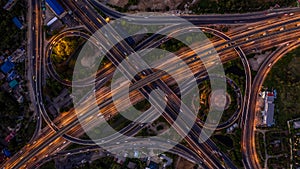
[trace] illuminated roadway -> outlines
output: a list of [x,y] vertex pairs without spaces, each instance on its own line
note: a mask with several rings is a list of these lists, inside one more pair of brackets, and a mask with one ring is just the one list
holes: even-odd
[[258,96],[264,81],[272,67],[275,63],[287,53],[291,51],[300,45],[300,42],[298,38],[296,41],[284,44],[266,58],[260,67],[254,79],[251,92],[251,95],[249,99],[250,104],[249,105],[248,113],[246,114],[243,131],[242,145],[243,159],[244,166],[245,166],[250,169],[255,168],[262,168],[260,167],[258,162],[259,160],[257,156],[255,142],[255,135],[254,130],[256,126],[255,121],[255,117],[257,113],[257,104]]
[[[41,22],[42,22],[40,17],[40,8],[39,4],[36,0],[32,0],[28,2],[29,7],[29,15],[28,19],[31,20],[28,25],[28,45],[27,52],[28,58],[27,77],[31,85],[28,90],[33,90],[34,92],[30,94],[31,99],[36,113],[36,120],[37,124],[33,135],[31,140],[28,142],[33,142],[34,139],[38,136],[39,132],[41,129],[41,113],[39,109],[37,101],[39,100],[35,97],[38,97],[37,93],[41,93],[37,90],[37,85],[34,81],[33,76],[38,78],[38,72],[36,68],[35,70],[37,63],[38,65],[38,59],[37,61],[36,57],[41,55],[42,51],[40,50],[41,48],[41,41],[42,37],[41,28]],[[34,8],[34,10],[31,9]]]
[[[296,12],[300,10],[296,8],[282,8],[278,9],[275,9],[267,11],[263,11],[250,13],[240,14],[216,14],[210,15],[211,14],[200,15],[179,15],[178,17],[185,19],[193,24],[197,25],[200,24],[204,25],[215,24],[223,24],[227,25],[232,24],[243,24],[265,20],[274,18],[284,14],[285,13],[287,13]],[[90,2],[96,7],[100,9],[104,14],[113,18],[119,18],[124,17],[124,19],[137,24],[141,23],[145,23],[145,19],[147,22],[158,23],[174,23],[173,19],[167,16],[164,17],[163,14],[157,17],[155,17],[155,13],[153,17],[145,16],[126,15],[118,12],[110,8],[95,0],[87,0]]]
[[[47,58],[47,64],[48,71],[52,76],[54,78],[64,85],[70,86],[75,85],[76,88],[76,86],[83,87],[86,85],[90,85],[94,83],[94,80],[86,81],[80,82],[82,83],[72,82],[72,83],[66,80],[61,79],[57,73],[56,73],[55,69],[52,65],[51,58],[50,60],[51,52],[47,52],[46,54]],[[86,33],[75,30],[70,30],[66,32],[64,32],[56,36],[53,40],[49,42],[48,50],[47,51],[51,50],[52,48],[59,39],[63,37],[74,36],[79,36],[88,39],[90,35],[86,34]],[[102,79],[106,77],[110,77],[111,77],[114,71],[114,66],[113,68],[110,64],[109,66],[105,66],[104,70],[101,69],[97,74],[98,74],[95,80],[96,82],[98,79]],[[228,122],[224,123],[218,125],[217,129],[222,129],[228,127],[236,121],[239,116],[239,114],[238,116],[239,111],[236,111],[236,112]],[[152,82],[166,74],[161,73],[159,73],[155,75],[153,74],[150,75],[155,77],[151,78],[148,76],[144,84],[140,80],[138,84],[142,84],[142,86],[146,85],[147,83]],[[202,31],[211,32],[216,35],[223,38],[224,39],[229,40],[230,38],[218,31],[210,29],[211,28],[199,27],[203,29],[202,30]],[[238,52],[243,61],[245,57],[245,56],[243,52],[242,52],[240,48],[237,48]],[[175,81],[171,81],[167,80],[169,86],[175,83]],[[195,67],[191,67],[194,68],[193,72],[198,72],[198,68],[194,66]],[[185,88],[191,88],[189,83],[185,84]],[[201,71],[199,72],[199,76],[203,74],[204,73],[200,73]],[[105,82],[104,83],[110,79],[111,78],[107,78]],[[188,59],[182,58],[186,61]],[[194,61],[193,61],[189,63],[194,63]],[[94,78],[90,78],[88,79],[92,79]],[[188,28],[191,29],[193,28]]]
[[[165,92],[168,97],[173,98],[169,100],[166,109],[159,104],[158,98],[153,100],[154,107],[161,112],[167,112],[162,114],[167,121],[171,124],[175,121],[182,120],[180,125],[178,125],[178,122],[173,125],[180,134],[185,137],[184,133],[185,129],[184,129],[179,126],[185,126],[185,124],[192,124],[190,122],[183,122],[187,120],[192,120],[192,118],[186,116],[185,118],[178,118],[176,119],[179,106],[178,108],[174,105],[180,105],[180,100],[166,84],[158,78],[158,81],[153,83],[154,86],[145,86],[140,88],[140,92],[147,98],[151,91],[157,92],[154,89],[158,87]],[[134,67],[131,67],[131,64],[138,63],[141,64],[135,64],[136,69],[142,64],[146,65],[146,62],[142,63],[143,60],[134,60],[137,58],[135,57],[132,58],[131,63],[126,60],[122,62],[126,65],[119,64],[126,57],[123,53],[117,50],[127,51],[127,53],[132,53],[134,50],[126,43],[121,43],[118,48],[113,48],[107,52],[107,58],[114,64],[118,67],[128,80],[130,80],[130,75],[135,78],[130,81],[134,82],[133,83],[142,79],[143,78],[135,74],[138,73]],[[203,147],[203,145],[198,143],[197,136],[190,137],[189,135],[184,139],[190,144],[192,148],[199,152],[208,157],[208,153],[207,148]],[[206,160],[215,168],[223,168],[215,157],[211,156]],[[192,114],[188,108],[181,102],[181,108],[185,115]],[[104,41],[101,41],[101,45],[108,50],[111,45],[108,40]],[[116,32],[111,28],[107,33],[108,35],[118,39]],[[143,71],[147,74],[151,74],[153,72],[149,69]],[[98,34],[99,38],[105,39],[102,34]],[[88,11],[85,11],[90,20],[91,13],[89,17]],[[97,24],[98,22],[94,25],[101,25],[101,23]],[[201,132],[201,129],[196,132],[199,133]],[[208,144],[209,140],[203,144]],[[232,165],[229,160],[229,165]],[[142,71],[143,69],[141,66],[140,68]],[[213,145],[211,142],[209,146]],[[195,128],[193,126],[192,130]],[[170,101],[174,103],[170,103]],[[190,112],[187,114],[185,113]],[[90,30],[93,31],[93,29]]]
[[[264,38],[269,37],[267,36],[269,35],[265,36],[262,38],[260,39],[266,39]],[[108,70],[111,70],[111,68],[112,67],[108,67]],[[103,72],[107,72],[105,71],[100,71]],[[256,42],[256,43],[260,43],[260,42]],[[266,43],[264,42],[262,42],[262,43]],[[100,80],[102,78],[101,76]],[[279,32],[282,33],[284,32]],[[250,41],[252,40],[247,40]],[[246,49],[248,48],[243,48]],[[185,59],[184,57],[183,59]],[[47,60],[49,60],[48,58]],[[104,75],[103,77],[105,77]],[[272,40],[272,39],[271,38],[271,40]],[[280,43],[280,42],[279,41],[279,43]],[[238,44],[237,43],[237,45],[238,45]],[[228,47],[227,46],[227,48],[228,48]],[[249,51],[249,50],[248,49],[248,51]],[[228,54],[227,53],[227,55],[228,55]],[[221,56],[222,56],[222,55],[221,54]],[[188,58],[189,58],[189,57],[188,56]],[[111,72],[112,72],[113,71],[111,71]]]

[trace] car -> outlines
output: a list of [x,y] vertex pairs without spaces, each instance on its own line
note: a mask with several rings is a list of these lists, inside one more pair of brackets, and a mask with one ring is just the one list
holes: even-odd
[[271,63],[269,63],[268,66],[269,67],[273,64]]
[[32,160],[35,161],[37,160],[37,157],[35,155]]

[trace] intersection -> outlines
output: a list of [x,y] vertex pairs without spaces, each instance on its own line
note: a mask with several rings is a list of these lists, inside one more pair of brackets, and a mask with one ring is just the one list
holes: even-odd
[[[254,120],[256,100],[263,81],[270,68],[266,65],[275,63],[286,53],[299,45],[298,39],[300,36],[297,24],[300,20],[300,11],[297,7],[289,9],[281,9],[266,13],[262,12],[238,15],[202,16],[184,16],[183,18],[198,26],[204,32],[208,32],[221,38],[212,42],[223,63],[239,57],[243,64],[246,77],[246,83],[241,109],[232,121],[239,121],[243,129],[242,148],[244,168],[261,168],[258,162],[254,142]],[[79,118],[86,123],[80,124],[73,109],[68,112],[68,116],[60,114],[53,122],[49,117],[43,102],[42,85],[47,71],[54,78],[64,84],[72,86],[74,83],[61,80],[51,68],[51,61],[48,55],[52,42],[43,47],[41,25],[42,20],[40,7],[38,1],[32,0],[36,15],[32,19],[35,27],[31,39],[32,52],[35,57],[31,64],[32,68],[31,76],[36,76],[36,81],[31,79],[38,117],[37,129],[30,143],[22,149],[22,153],[17,153],[4,164],[1,168],[32,168],[40,161],[52,154],[55,154],[72,142],[88,145],[94,145],[94,141],[82,140],[75,138],[83,134],[81,125],[92,126],[98,123],[98,119],[88,119],[99,113],[98,110],[88,107],[92,100],[86,99],[80,104],[84,105],[80,110],[83,115]],[[210,138],[203,143],[199,142],[198,137],[202,130],[200,124],[195,123],[185,138],[186,141],[192,149],[180,144],[176,145],[171,152],[200,164],[203,168],[236,168],[232,161],[219,149]],[[154,72],[150,69],[145,70],[146,78],[134,76],[137,72],[128,65],[120,70],[135,77],[134,85],[130,89],[130,96],[135,98],[135,103],[150,96],[151,91],[158,87],[172,99],[172,103],[168,104],[167,111],[162,116],[171,124],[176,120],[180,99],[168,86],[176,83],[170,79],[161,79],[165,74]],[[109,81],[116,68],[125,57],[124,51],[128,54],[136,51],[123,41],[120,46],[115,47],[108,56],[112,64],[100,70],[96,80],[96,99],[103,116],[119,113],[113,107],[111,92],[121,93],[122,89],[111,91],[103,85]],[[124,15],[108,8],[104,5],[93,0],[85,1],[74,1],[68,0],[63,2],[74,12],[84,25],[88,32],[93,33],[107,24],[104,18],[98,14],[95,10],[91,10],[93,6],[101,10],[110,17],[118,18]],[[198,55],[192,52],[184,51],[178,56],[187,63],[199,83],[206,74],[207,65],[199,64],[201,57],[213,57],[210,53],[211,45],[196,48],[203,55]],[[250,67],[246,55],[255,47],[262,49],[268,49],[274,46],[280,46],[263,62],[264,68],[258,72],[254,79],[252,79]],[[212,24],[245,24],[245,25],[225,33],[206,27]],[[154,34],[143,42],[139,48],[147,48],[147,46],[158,46],[166,41],[156,38]],[[132,123],[121,132],[133,136],[145,126]],[[57,38],[76,35],[88,38],[89,34],[76,29],[67,31],[57,35]],[[146,115],[139,118],[150,119],[155,119],[159,118],[154,113],[154,109],[164,111],[156,102],[155,108],[145,112]],[[142,22],[146,18],[126,16],[127,21]],[[75,85],[82,86],[93,84],[94,80],[75,83]],[[184,129],[180,128],[185,125],[183,124],[174,127],[179,134],[184,135]],[[168,64],[160,66],[172,69],[174,64],[171,59]],[[42,117],[48,125],[41,130],[41,121]],[[183,107],[182,111],[188,115],[189,107]],[[112,137],[102,139],[108,142],[118,138]],[[100,43],[104,43],[105,36],[101,35]],[[122,148],[122,145],[115,145],[114,149]],[[285,16],[286,13],[293,13],[293,16]],[[181,74],[188,70],[180,69]],[[161,145],[153,148],[162,149]],[[162,17],[160,22],[166,22]],[[286,29],[280,30],[283,25]],[[265,35],[260,35],[265,32],[269,32]],[[208,60],[214,63],[216,60]],[[188,83],[186,89],[190,88]]]

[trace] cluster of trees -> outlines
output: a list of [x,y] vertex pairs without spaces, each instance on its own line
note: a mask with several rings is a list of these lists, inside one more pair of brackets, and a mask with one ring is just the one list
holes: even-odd
[[65,37],[56,44],[53,49],[51,57],[55,62],[60,63],[64,61],[70,57],[76,50],[78,48],[79,44],[82,41],[76,37]]
[[230,137],[233,141],[233,146],[234,148],[230,150],[228,154],[230,155],[230,157],[236,165],[241,167],[243,166],[242,159],[242,154],[240,148],[241,150],[241,133],[242,133],[241,129],[237,128],[236,127],[234,134],[231,134]]
[[[83,49],[81,48],[86,47],[82,44],[86,41],[81,38],[75,37],[67,37],[63,39],[53,48],[53,52],[51,56],[51,59],[53,59],[55,66],[56,72],[64,79],[71,81],[73,77],[74,68],[79,54],[88,56],[93,55],[94,55],[91,51],[95,52],[95,50],[91,48]],[[86,53],[81,53],[81,52],[85,52]],[[83,68],[82,71],[84,70]]]
[[[13,153],[17,152],[20,148],[22,148],[31,137],[34,132],[36,123],[29,120],[32,115],[32,112],[26,112],[25,114],[22,112],[30,110],[28,108],[28,102],[24,102],[24,103],[21,107],[16,100],[16,99],[11,96],[8,92],[4,91],[0,91],[0,103],[1,107],[0,112],[0,138],[4,139],[9,133],[9,132],[6,127],[12,127],[12,128],[16,127],[16,125],[20,123],[21,125],[20,129],[17,134],[10,142],[8,145],[9,150]],[[27,107],[26,109],[23,107]]]
[[284,168],[289,168],[290,166],[290,161],[288,156],[278,156],[280,157],[269,158],[267,164],[269,169]]
[[[266,138],[267,151],[268,155],[277,155],[286,153],[289,154],[289,143],[287,134],[283,133],[285,132],[277,131],[269,131],[271,132],[266,132],[265,136]],[[276,143],[280,145],[278,146],[273,142],[277,140],[280,140],[280,143]]]
[[232,87],[228,85],[227,86],[227,92],[230,98],[230,100],[229,107],[225,110],[224,111],[222,115],[221,122],[225,122],[236,112],[238,107],[237,102],[237,95],[233,88],[234,87]]
[[242,63],[240,59],[236,59],[225,63],[223,66],[223,67],[225,70],[225,72],[226,76],[234,81],[240,89],[242,93],[244,92],[245,82],[245,72]]
[[150,108],[151,106],[151,105],[148,100],[145,99],[139,102],[132,106],[134,107],[138,110],[142,112],[143,112]]
[[22,112],[18,103],[8,92],[4,91],[0,91],[0,103],[1,107],[0,112],[0,128],[0,137],[4,138],[5,137],[7,133],[6,131],[8,126],[13,127],[15,127],[17,120],[18,116],[22,116]]
[[216,137],[211,137],[212,139],[221,150],[221,151],[226,153],[228,156],[235,164],[238,168],[242,168],[243,166],[242,160],[241,145],[241,134],[242,132],[240,128],[236,128],[235,130],[234,128],[234,132],[229,134],[225,133],[225,130],[223,130],[217,134],[222,134],[219,136],[224,137],[229,137],[233,142],[233,147],[229,147],[224,144],[222,138],[220,139],[216,139]]
[[160,47],[161,49],[171,52],[175,52],[179,50],[180,48],[185,47],[187,46],[182,42],[178,41],[180,40],[174,39],[172,39],[168,41],[167,42],[162,44]]
[[198,14],[209,13],[241,13],[259,11],[268,9],[275,6],[277,4],[281,6],[282,7],[294,6],[297,2],[294,0],[283,0],[267,1],[263,1],[255,0],[257,1],[239,0],[217,0],[219,1],[213,0],[202,0],[197,4],[191,7],[191,8],[194,12]]
[[113,157],[103,157],[99,159],[94,161],[91,163],[87,163],[83,166],[80,168],[85,169],[128,169],[128,167],[127,166],[130,161],[135,163],[137,165],[136,168],[144,168],[146,167],[146,163],[141,161],[142,160],[137,159],[133,159],[127,158],[123,164],[122,165],[117,163]]
[[[0,55],[5,50],[7,49],[14,50],[22,44],[20,43],[24,40],[25,36],[25,30],[19,30],[14,24],[12,20],[13,17],[17,16],[17,17],[21,16],[25,16],[26,9],[26,1],[21,0],[16,3],[14,7],[12,7],[11,11],[7,11],[3,9],[0,10],[0,37]],[[7,2],[8,1],[0,1],[0,6],[3,7]]]
[[49,96],[52,97],[57,97],[63,89],[64,88],[62,84],[61,84],[55,80],[51,79],[47,79],[46,83],[46,87],[44,87],[44,93]]
[[263,136],[263,133],[259,132],[255,132],[255,144],[259,159],[260,164],[262,165],[260,166],[264,166],[265,158],[265,148]]
[[15,153],[20,150],[20,149],[26,145],[31,138],[35,130],[36,126],[36,121],[28,121],[31,119],[27,118],[24,118],[22,121],[21,128],[17,133],[15,137],[10,141],[8,145],[8,149],[13,153]]

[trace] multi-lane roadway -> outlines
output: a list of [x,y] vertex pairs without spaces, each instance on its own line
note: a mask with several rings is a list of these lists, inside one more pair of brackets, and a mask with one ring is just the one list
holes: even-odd
[[[59,137],[62,135],[74,127],[77,123],[71,123],[71,125],[65,126],[60,129],[56,128],[57,132],[49,130],[43,131],[46,133],[43,139],[35,141],[33,141],[32,145],[28,147],[26,151],[31,149],[34,151],[30,151],[31,155],[19,157],[19,161],[18,159],[14,157],[10,160],[12,165],[9,166],[13,166],[18,167],[23,166],[24,162],[30,162],[35,163],[32,161],[32,157],[39,154],[40,152],[43,153],[45,145],[49,145],[53,146],[58,143],[64,143],[63,139]],[[33,41],[36,41],[36,44],[33,44],[33,48],[37,49],[35,59],[40,61],[36,61],[35,65],[36,69],[35,73],[36,75],[36,80],[33,80],[35,85],[35,92],[36,92],[35,96],[37,101],[37,105],[41,112],[45,112],[44,107],[42,102],[41,91],[41,79],[43,70],[43,65],[40,64],[43,62],[40,51],[41,43],[38,39],[42,39],[41,36],[41,22],[39,10],[40,10],[38,3],[33,2],[33,6],[35,7],[36,13],[37,22],[32,23],[36,23],[35,28],[31,28],[36,30],[32,37]],[[249,115],[253,116],[254,113],[249,111],[249,113],[246,108],[243,114],[247,114],[242,118],[245,119],[243,123],[248,125],[244,127],[245,131],[243,136],[246,138],[242,140],[246,143],[247,138],[253,138],[253,133],[249,132],[250,134],[246,134],[247,133],[245,128],[249,128],[254,127],[251,124],[251,118],[248,118]],[[241,45],[245,44],[249,45],[249,49],[251,49],[251,44],[253,47],[253,43],[250,41],[256,41],[263,38],[267,38],[272,35],[268,35],[264,37],[259,37],[255,39],[250,40],[246,40],[240,44],[238,43],[231,43],[237,41],[232,39],[226,39],[227,43],[232,45],[231,46],[224,47],[227,48],[237,47]],[[297,26],[296,28],[279,32],[275,32],[273,36],[275,37],[279,37],[278,43],[281,41],[285,41],[294,39],[300,36],[298,34],[293,34],[296,36],[290,37],[290,35],[285,39],[280,37],[281,34],[297,31]],[[273,16],[269,17],[262,18],[270,20],[275,17],[281,16],[286,12],[283,10],[279,10],[272,13],[265,13],[265,16]],[[251,162],[247,162],[246,166],[250,166],[250,168],[255,168],[259,167],[256,162],[253,158]],[[294,23],[298,23],[297,17],[293,17],[295,18],[288,19],[288,22]],[[244,151],[255,148],[252,144],[247,144],[248,148],[242,149]],[[244,162],[252,158],[248,155],[244,155]],[[273,26],[266,26],[262,29],[268,30],[273,29]],[[87,27],[92,30],[95,28],[90,24],[86,24]],[[285,11],[297,12],[297,9],[289,9]],[[252,30],[252,34],[244,35],[246,38],[254,34]],[[200,133],[202,131],[197,129],[193,128],[196,132]],[[273,44],[264,44],[262,45],[270,47]],[[253,14],[253,18],[258,19],[263,17],[254,16]],[[251,98],[246,95],[246,99],[248,100]],[[49,126],[53,128],[53,126],[50,122]],[[214,165],[219,162],[215,162],[210,165]],[[93,14],[88,17],[94,18]],[[85,21],[87,19],[84,17],[81,18]],[[259,30],[255,33],[258,33],[263,30]],[[215,22],[219,21],[216,18]],[[288,23],[283,23],[284,26]],[[195,137],[192,134],[191,138]],[[17,164],[17,161],[21,162]],[[234,17],[239,17],[238,15]],[[240,19],[245,19],[244,17]],[[254,103],[252,101],[251,105]],[[101,26],[101,22],[99,25]],[[165,89],[166,91],[169,89]],[[218,167],[222,168],[221,166]],[[253,22],[253,20],[250,21]],[[64,120],[64,118],[61,119]]]

